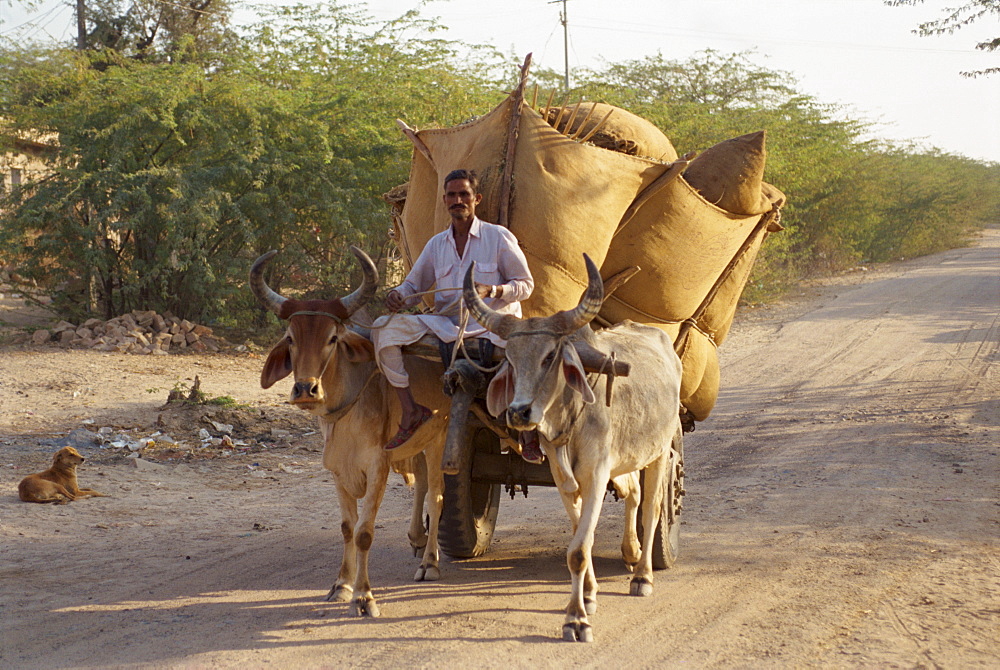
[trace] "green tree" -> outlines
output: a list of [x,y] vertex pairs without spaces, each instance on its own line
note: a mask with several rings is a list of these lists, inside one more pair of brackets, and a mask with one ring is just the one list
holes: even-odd
[[[923,36],[946,34],[951,34],[974,23],[992,16],[1000,19],[1000,0],[966,0],[964,4],[944,9],[945,15],[941,18],[920,24],[914,32]],[[976,44],[976,49],[987,51],[996,51],[1000,46],[1000,36]],[[972,77],[1000,73],[1000,67],[991,67],[983,70],[962,72],[963,76]],[[884,0],[887,5],[893,6],[922,4],[924,0]]]
[[[781,218],[786,231],[770,238],[756,264],[749,294],[755,298],[789,285],[804,275],[834,271],[863,262],[881,261],[935,251],[964,243],[971,231],[1000,215],[1000,190],[997,186],[996,167],[939,152],[922,153],[911,147],[890,145],[870,139],[877,131],[871,125],[850,119],[846,110],[819,102],[799,92],[793,76],[758,65],[750,52],[733,54],[706,51],[683,60],[667,60],[660,55],[608,65],[605,69],[576,73],[577,88],[569,97],[600,100],[629,109],[659,126],[682,154],[692,150],[700,151],[728,138],[762,129],[768,130],[766,178],[789,196]],[[549,73],[539,73],[545,85],[557,83]]]
[[271,248],[283,249],[272,283],[279,287],[285,277],[295,276],[295,285],[336,293],[349,286],[354,264],[346,246],[355,242],[375,252],[385,246],[390,222],[381,194],[407,178],[411,148],[395,127],[395,117],[454,123],[497,102],[504,71],[490,53],[415,37],[434,27],[411,16],[374,28],[362,14],[332,5],[319,12],[305,7],[279,9],[210,69],[194,58],[160,62],[131,59],[112,49],[80,53],[63,50],[6,52],[0,58],[0,117],[13,121],[8,129],[59,134],[57,171],[49,178],[9,196],[13,211],[0,230],[3,254],[18,259],[25,272],[51,288],[66,313],[93,310],[107,317],[137,307],[174,311],[177,315],[217,323],[240,323],[258,313],[243,283],[253,257]]
[[211,54],[219,52],[232,43],[234,36],[229,27],[233,6],[232,0],[189,0],[185,2],[165,2],[161,0],[87,0],[85,14],[88,30],[85,47],[92,49],[110,49],[127,56],[147,60],[164,60],[175,59],[183,54]]

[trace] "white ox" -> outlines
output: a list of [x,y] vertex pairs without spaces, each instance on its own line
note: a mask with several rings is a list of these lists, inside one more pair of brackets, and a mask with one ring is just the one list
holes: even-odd
[[[652,593],[654,531],[661,515],[664,478],[671,466],[671,448],[681,451],[682,430],[679,422],[681,363],[668,336],[659,329],[629,322],[595,333],[587,324],[597,315],[603,300],[603,284],[597,268],[585,254],[589,285],[576,308],[550,316],[523,319],[494,312],[480,299],[473,288],[471,267],[465,279],[463,297],[473,317],[483,326],[507,340],[506,356],[508,364],[491,382],[487,398],[488,410],[496,417],[506,409],[507,425],[517,430],[537,429],[553,475],[575,532],[566,553],[573,585],[563,628],[563,640],[592,641],[594,635],[587,615],[595,613],[597,586],[591,557],[594,535],[608,481],[644,470],[646,493],[642,502],[643,537],[640,560],[631,579],[630,594],[644,597]],[[629,376],[616,380],[611,406],[596,401],[575,346],[590,346],[632,364]]]
[[[298,300],[285,298],[268,287],[263,278],[264,267],[277,252],[273,250],[257,259],[250,270],[250,285],[260,304],[288,322],[286,334],[270,351],[260,378],[263,389],[294,372],[290,403],[317,416],[325,441],[322,463],[333,475],[339,497],[344,551],[339,574],[325,600],[350,601],[352,615],[379,617],[379,608],[369,583],[368,556],[374,537],[375,522],[392,464],[404,472],[408,466],[417,472],[417,486],[408,537],[415,551],[424,548],[421,564],[414,575],[417,582],[440,579],[438,528],[443,499],[443,477],[440,468],[449,404],[438,383],[440,372],[428,361],[408,357],[406,363],[412,374],[414,394],[420,403],[440,411],[403,446],[390,453],[382,448],[395,432],[401,415],[398,399],[376,366],[371,340],[346,327],[351,318],[371,324],[363,306],[373,298],[379,282],[376,266],[362,250],[351,247],[364,272],[363,284],[347,297],[324,300]],[[426,531],[420,516],[425,503],[429,519]],[[412,456],[412,467],[402,464]]]

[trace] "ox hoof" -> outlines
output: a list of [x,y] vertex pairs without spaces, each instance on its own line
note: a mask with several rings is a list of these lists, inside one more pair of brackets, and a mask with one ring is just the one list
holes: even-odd
[[630,573],[634,573],[636,568],[638,564],[638,561],[633,562],[629,561],[625,561],[625,566],[626,570]]
[[433,565],[428,566],[419,566],[414,576],[414,581],[420,582],[421,581],[438,581],[440,578],[440,571],[438,567]]
[[645,597],[651,596],[653,592],[653,586],[652,581],[647,578],[635,578],[631,581],[630,588],[630,594],[634,596]]
[[334,585],[326,596],[324,601],[331,602],[346,602],[350,600],[353,594],[353,588],[347,585]]
[[562,638],[564,641],[577,642],[593,642],[593,633],[592,626],[586,623],[578,622],[564,624],[562,631]]
[[596,599],[588,597],[584,597],[584,607],[587,614],[589,616],[596,614],[597,608],[597,603]]
[[368,617],[375,618],[379,617],[381,613],[378,605],[374,598],[369,596],[356,598],[351,602],[350,611],[350,616],[361,617]]

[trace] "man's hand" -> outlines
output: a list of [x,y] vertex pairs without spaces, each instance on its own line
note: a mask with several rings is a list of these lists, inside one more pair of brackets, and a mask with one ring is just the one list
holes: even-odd
[[484,299],[488,298],[493,286],[484,284],[476,283],[475,286],[479,297]]
[[386,295],[385,303],[388,309],[392,312],[397,312],[405,307],[405,301],[397,290],[394,289]]

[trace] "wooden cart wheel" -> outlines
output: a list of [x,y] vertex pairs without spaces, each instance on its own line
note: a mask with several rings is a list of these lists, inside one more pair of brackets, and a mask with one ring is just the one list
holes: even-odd
[[[679,554],[680,526],[680,516],[682,508],[684,473],[682,436],[678,435],[673,445],[676,454],[663,483],[665,488],[660,519],[654,535],[652,563],[655,570],[663,570],[673,566]],[[641,504],[637,520],[637,529],[640,542],[643,536]],[[645,472],[640,472],[640,485],[645,497]]]
[[473,466],[476,453],[500,453],[500,442],[492,432],[470,421],[464,446],[459,456],[459,474],[445,476],[444,504],[439,529],[439,543],[443,552],[453,559],[471,558],[484,554],[489,548],[495,528],[501,493],[501,484],[473,479]]

